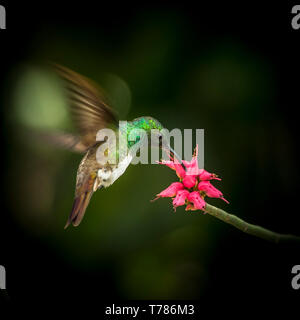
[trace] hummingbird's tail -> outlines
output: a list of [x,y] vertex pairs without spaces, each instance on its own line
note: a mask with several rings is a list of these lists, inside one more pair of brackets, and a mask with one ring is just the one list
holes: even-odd
[[74,199],[73,206],[70,214],[66,224],[64,228],[66,229],[72,222],[73,226],[78,226],[82,220],[90,200],[93,193],[93,190],[91,190],[89,191],[84,192]]
[[76,195],[74,200],[72,209],[64,229],[66,229],[72,222],[73,226],[78,226],[82,220],[90,200],[94,192],[95,191],[96,191],[99,186],[99,181],[97,178],[96,180],[97,174],[93,173],[91,173],[80,186],[79,189],[76,185]]

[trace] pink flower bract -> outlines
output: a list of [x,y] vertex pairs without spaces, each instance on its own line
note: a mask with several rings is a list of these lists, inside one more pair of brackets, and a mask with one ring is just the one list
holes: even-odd
[[189,188],[193,188],[195,185],[197,181],[196,176],[192,175],[187,175],[183,178],[182,182],[184,186],[184,187]]
[[169,187],[165,189],[161,192],[158,195],[157,193],[157,198],[162,197],[172,197],[176,196],[177,192],[180,190],[184,189],[184,187],[182,183],[178,182],[173,182]]
[[179,190],[176,195],[176,196],[173,200],[173,205],[174,209],[179,206],[181,206],[185,204],[185,202],[189,195],[189,191],[185,190]]
[[220,198],[226,202],[229,203],[226,199],[224,199],[222,192],[217,189],[208,181],[200,181],[198,185],[198,190],[201,191],[205,192],[205,196],[206,195],[209,197]]
[[215,179],[216,180],[220,180],[222,179],[218,178],[216,174],[210,173],[207,171],[203,169],[200,169],[199,172],[200,172],[199,175],[199,179],[203,181]]
[[198,191],[194,191],[188,194],[188,200],[192,203],[194,208],[199,210],[203,210],[205,208],[205,204],[206,204],[203,198],[201,197],[199,192]]

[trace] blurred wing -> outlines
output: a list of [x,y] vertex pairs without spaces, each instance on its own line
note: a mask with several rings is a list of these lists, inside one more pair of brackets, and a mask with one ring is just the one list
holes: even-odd
[[30,143],[45,144],[75,152],[80,153],[84,153],[89,149],[81,141],[80,137],[72,134],[56,131],[45,130],[37,129],[29,129],[27,128],[22,131],[22,136],[25,141],[29,141]]
[[71,112],[74,122],[80,133],[82,143],[87,147],[94,145],[96,141],[96,135],[99,129],[106,128],[117,127],[118,123],[117,116],[109,104],[102,89],[88,79],[65,67],[55,64],[55,69],[65,82],[70,102]]
[[39,132],[38,135],[39,139],[43,141],[56,147],[57,147],[75,152],[80,153],[84,153],[88,150],[87,146],[82,143],[80,137],[68,133],[56,132]]

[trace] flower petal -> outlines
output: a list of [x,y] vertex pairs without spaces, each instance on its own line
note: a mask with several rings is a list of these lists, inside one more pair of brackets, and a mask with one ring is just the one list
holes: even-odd
[[183,161],[183,162],[187,169],[186,175],[195,175],[195,176],[199,174],[198,159],[198,145],[197,145],[194,151],[193,157],[192,157],[191,161]]
[[186,175],[182,181],[183,185],[187,188],[193,188],[195,185],[197,181],[196,178],[196,176],[192,175]]
[[153,200],[156,200],[161,197],[174,197],[177,193],[179,190],[183,190],[184,188],[183,184],[179,182],[173,182],[169,187],[165,189],[157,195],[157,197]]
[[185,204],[185,201],[189,195],[189,192],[186,190],[179,190],[177,193],[176,197],[173,200],[173,205],[174,209],[179,206],[181,206]]
[[220,198],[226,202],[229,203],[223,196],[222,192],[220,191],[216,188],[208,181],[201,181],[198,185],[198,190],[200,191],[204,191],[207,196],[209,197]]
[[183,179],[185,177],[186,173],[186,172],[182,166],[181,164],[174,163],[175,168],[177,176],[181,179]]
[[194,208],[198,209],[199,210],[203,210],[205,208],[206,202],[202,198],[199,193],[198,191],[192,191],[188,196],[188,200],[192,203],[193,203]]
[[221,180],[221,179],[217,177],[217,175],[213,173],[209,173],[209,172],[203,169],[200,169],[199,172],[199,179],[203,181],[211,180],[213,179],[217,180]]

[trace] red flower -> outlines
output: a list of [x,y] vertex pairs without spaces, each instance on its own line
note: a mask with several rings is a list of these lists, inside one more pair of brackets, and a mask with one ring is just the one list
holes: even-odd
[[186,210],[205,210],[206,201],[204,200],[205,196],[219,198],[229,203],[223,196],[222,192],[215,188],[208,180],[221,180],[216,174],[210,173],[203,169],[199,169],[197,157],[198,155],[198,145],[195,150],[191,161],[182,161],[184,166],[178,163],[174,162],[172,157],[170,161],[163,160],[158,163],[165,165],[174,170],[175,170],[180,182],[175,182],[156,196],[155,200],[161,197],[168,197],[173,198],[173,205],[175,211],[178,206],[186,205]]

